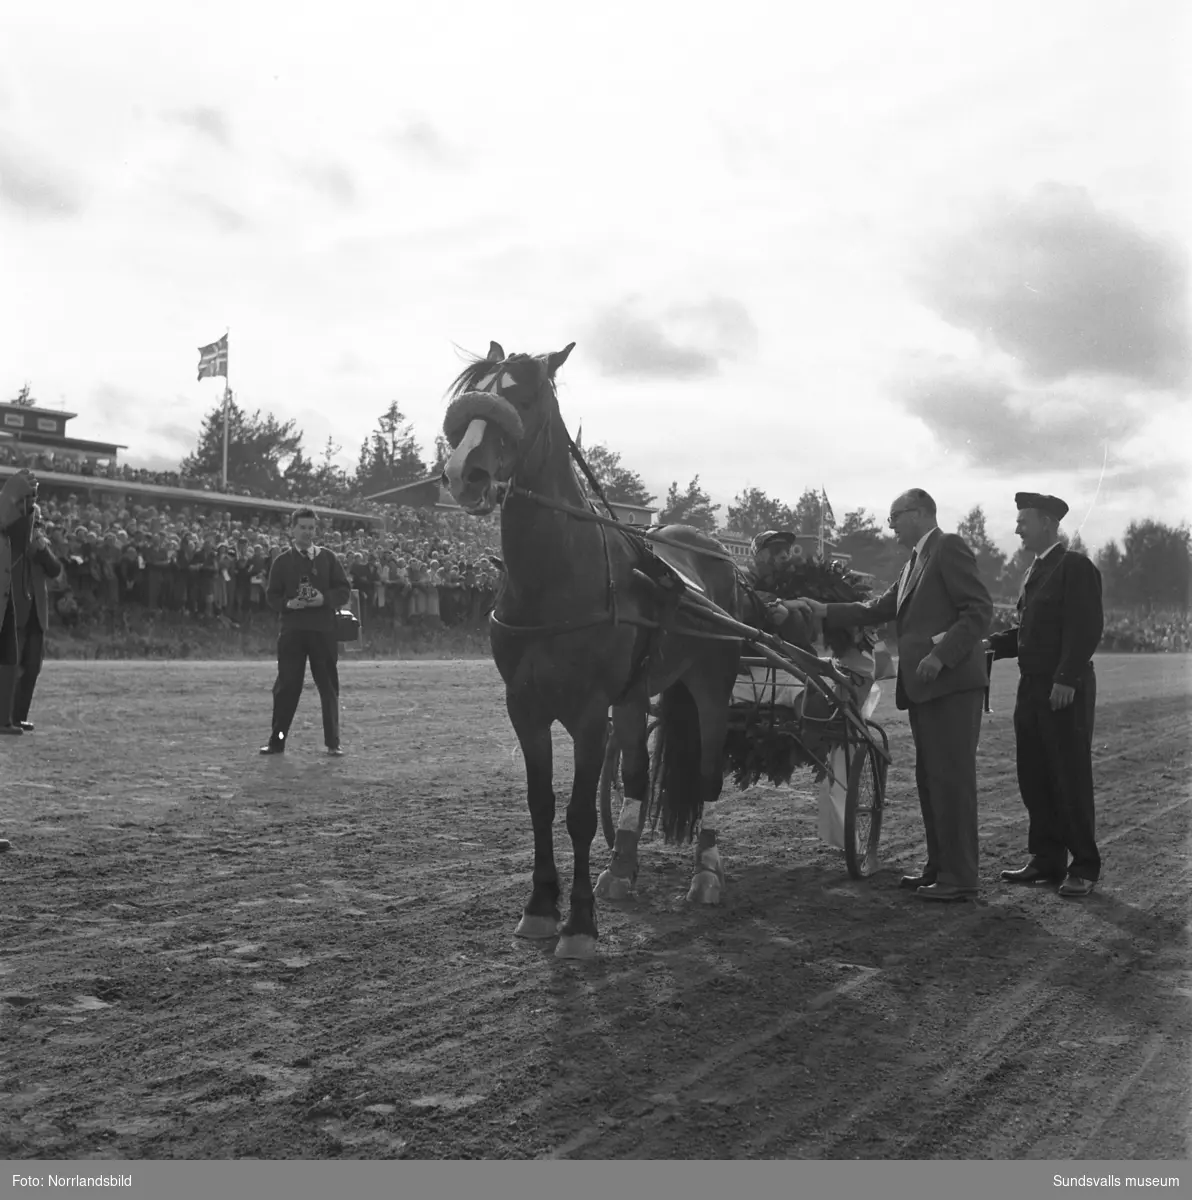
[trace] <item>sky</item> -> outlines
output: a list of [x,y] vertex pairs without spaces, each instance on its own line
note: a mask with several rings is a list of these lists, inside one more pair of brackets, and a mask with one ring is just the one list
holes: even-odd
[[805,487],[824,487],[837,518],[862,506],[882,517],[905,487],[927,488],[947,529],[981,503],[994,541],[1014,550],[1015,491],[1048,491],[1071,505],[1065,528],[1097,548],[1143,516],[1176,524],[1192,517],[1192,324],[1189,320],[1188,62],[1192,13],[1185,0],[823,3],[701,5],[640,1],[318,5],[215,0],[198,6],[68,0],[0,14],[0,393],[9,398],[28,380],[40,404],[77,413],[69,434],[126,444],[123,461],[165,469],[191,451],[223,381],[197,378],[198,347],[230,331],[230,383],[239,406],[297,422],[316,461],[330,436],[349,470],[381,413],[396,399],[429,454],[463,350],[541,353],[578,343],[557,379],[564,420],[589,443],[605,442],[659,495],[695,476],[722,506],[750,486],[794,504]]

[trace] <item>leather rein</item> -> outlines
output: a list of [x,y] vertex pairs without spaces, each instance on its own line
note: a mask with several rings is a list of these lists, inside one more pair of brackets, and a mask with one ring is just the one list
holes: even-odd
[[495,607],[490,616],[490,623],[503,631],[524,636],[545,636],[582,630],[609,623],[616,627],[622,624],[654,630],[663,628],[662,622],[631,616],[624,616],[619,612],[617,584],[614,578],[607,530],[611,527],[620,531],[641,554],[652,555],[651,541],[727,561],[736,567],[735,560],[727,553],[691,546],[660,537],[649,538],[617,520],[603,492],[569,432],[567,436],[569,453],[582,470],[610,514],[607,518],[591,508],[583,509],[516,484],[512,478],[501,488],[499,503],[501,507],[509,496],[517,496],[547,508],[562,512],[577,519],[592,521],[600,525],[608,585],[608,607],[601,613],[569,621],[537,626],[512,625],[497,617]]

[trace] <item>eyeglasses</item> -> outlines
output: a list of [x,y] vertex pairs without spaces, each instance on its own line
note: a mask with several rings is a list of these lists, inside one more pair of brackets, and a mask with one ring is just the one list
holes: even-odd
[[911,507],[898,510],[892,511],[888,518],[888,526],[893,527],[898,517],[906,513],[913,511],[917,511],[917,507]]

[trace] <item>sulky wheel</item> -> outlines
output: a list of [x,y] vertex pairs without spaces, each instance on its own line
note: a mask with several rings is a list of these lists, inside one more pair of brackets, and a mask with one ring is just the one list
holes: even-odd
[[867,878],[876,869],[878,861],[877,850],[881,831],[884,785],[882,762],[874,749],[864,742],[856,746],[849,774],[844,816],[844,845],[847,869],[853,879]]

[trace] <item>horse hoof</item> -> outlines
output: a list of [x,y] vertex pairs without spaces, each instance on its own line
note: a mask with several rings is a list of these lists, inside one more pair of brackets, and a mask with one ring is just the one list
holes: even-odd
[[582,960],[591,959],[596,957],[597,939],[590,935],[577,934],[561,936],[555,950],[555,957]]
[[606,869],[599,875],[594,894],[599,898],[617,901],[629,899],[632,892],[634,881],[633,877],[615,876],[610,869]]
[[559,918],[537,915],[525,914],[521,919],[515,931],[515,936],[528,939],[541,940],[555,937],[558,932],[560,923]]
[[687,897],[688,901],[712,905],[719,905],[722,893],[722,883],[718,876],[711,872],[701,871],[693,876]]

